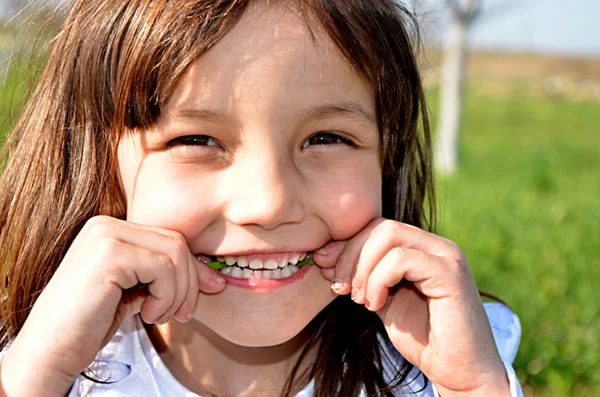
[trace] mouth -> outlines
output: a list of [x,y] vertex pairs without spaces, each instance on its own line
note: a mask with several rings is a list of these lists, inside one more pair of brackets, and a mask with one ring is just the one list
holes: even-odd
[[290,277],[299,271],[301,267],[306,265],[315,264],[312,258],[312,253],[307,252],[301,253],[296,252],[294,253],[282,254],[277,257],[263,258],[259,258],[256,256],[216,256],[196,255],[197,259],[205,263],[212,268],[227,276],[238,279],[285,279]]

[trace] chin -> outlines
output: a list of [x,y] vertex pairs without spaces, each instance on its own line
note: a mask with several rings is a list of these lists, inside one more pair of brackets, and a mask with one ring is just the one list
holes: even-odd
[[[320,271],[315,267],[314,277],[307,277],[306,282],[281,291],[259,294],[236,288],[230,288],[218,294],[213,295],[201,294],[198,303],[194,318],[209,328],[220,337],[236,345],[247,347],[268,347],[283,344],[293,339],[330,303],[338,296],[330,289],[330,283],[320,276]],[[302,294],[294,289],[301,288],[302,284],[305,286]]]
[[308,324],[308,322],[302,326],[281,328],[273,331],[267,334],[245,334],[241,335],[225,330],[218,330],[213,328],[211,329],[222,338],[233,344],[244,347],[253,348],[273,347],[287,343],[296,337]]

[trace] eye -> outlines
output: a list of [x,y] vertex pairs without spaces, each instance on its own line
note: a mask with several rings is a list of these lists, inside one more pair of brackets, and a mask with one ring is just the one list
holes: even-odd
[[220,144],[216,140],[211,137],[204,135],[190,135],[186,136],[182,136],[171,140],[166,144],[168,148],[181,145],[182,146],[201,146],[216,147],[220,147]]
[[332,132],[319,132],[311,137],[302,144],[301,148],[304,149],[310,146],[318,146],[333,145],[344,144],[352,147],[356,147],[355,143],[349,139],[339,134]]

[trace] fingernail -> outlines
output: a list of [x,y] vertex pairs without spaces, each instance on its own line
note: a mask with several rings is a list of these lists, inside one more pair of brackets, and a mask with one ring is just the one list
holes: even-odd
[[341,289],[342,287],[342,283],[336,280],[334,280],[331,285],[332,290],[336,291]]
[[195,313],[191,312],[187,314],[186,318],[189,322],[190,321],[194,318],[194,314]]
[[318,255],[324,256],[328,254],[328,250],[325,247],[321,247],[321,248],[315,251],[314,253]]
[[149,322],[149,324],[159,324],[159,320],[163,317],[161,316],[163,315],[159,316]]
[[361,291],[357,288],[353,288],[351,294],[351,299],[356,302],[357,302],[360,300],[361,296]]
[[160,316],[152,323],[154,323],[160,325],[162,325],[166,323],[170,318],[169,314],[167,313]]
[[216,272],[214,274],[214,282],[218,284],[222,284],[226,283],[226,280]]

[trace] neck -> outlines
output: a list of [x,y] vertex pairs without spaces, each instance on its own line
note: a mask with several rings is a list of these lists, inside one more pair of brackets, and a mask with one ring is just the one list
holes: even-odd
[[[222,338],[197,320],[183,325],[173,320],[163,326],[149,325],[145,326],[150,338],[165,365],[180,383],[195,393],[223,396],[258,396],[263,397],[280,396],[294,367],[311,333],[306,329],[290,341],[280,345],[265,347],[246,347],[237,345]],[[308,376],[299,376],[305,373],[316,358],[317,349],[313,347],[300,366],[292,390],[292,395],[300,391],[309,381]]]

